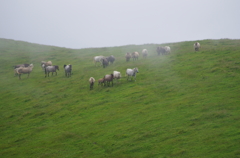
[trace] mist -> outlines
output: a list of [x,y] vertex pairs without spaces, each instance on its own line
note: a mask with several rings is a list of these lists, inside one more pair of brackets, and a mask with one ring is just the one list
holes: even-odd
[[164,43],[195,40],[210,39],[219,39],[223,38],[240,39],[240,33],[238,30],[240,26],[238,15],[240,15],[240,11],[237,7],[240,5],[240,1],[234,0],[226,1],[212,0],[194,1],[186,0],[182,1],[172,0],[167,1],[147,0],[125,0],[117,1],[104,0],[100,1],[94,0],[86,1],[66,0],[36,1],[27,0],[21,1],[14,0],[10,1],[0,1],[0,31],[0,38],[19,40],[34,43],[71,48],[85,48],[118,46],[134,44],[146,44],[155,43],[159,44]]

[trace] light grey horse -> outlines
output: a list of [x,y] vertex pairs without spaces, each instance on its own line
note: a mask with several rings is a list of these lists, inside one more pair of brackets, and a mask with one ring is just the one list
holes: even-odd
[[70,65],[64,65],[65,72],[65,76],[68,77],[70,77],[72,73],[72,65],[68,64]]
[[129,76],[131,76],[131,81],[133,76],[134,78],[135,76],[135,82],[136,80],[136,73],[140,72],[138,70],[138,68],[134,68],[132,69],[127,69],[126,72],[127,77],[128,75],[127,80],[129,79]]
[[49,78],[49,73],[52,72],[52,76],[54,71],[57,76],[57,71],[56,70],[60,71],[59,70],[59,66],[55,65],[53,66],[49,66],[45,67],[45,79],[47,75]]
[[102,60],[106,57],[102,56],[96,56],[93,58],[94,64],[95,62],[95,66],[98,66],[96,64],[99,63],[100,63],[100,67],[102,64]]

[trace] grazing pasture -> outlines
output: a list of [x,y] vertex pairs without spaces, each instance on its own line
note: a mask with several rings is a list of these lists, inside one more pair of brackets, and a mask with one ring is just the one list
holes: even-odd
[[[193,54],[193,41],[174,43],[134,45],[106,48],[71,49],[41,45],[12,40],[0,39],[0,82],[1,86],[0,93],[0,133],[1,137],[0,146],[0,154],[2,158],[9,157],[52,157],[141,157],[153,158],[162,157],[240,157],[240,134],[239,130],[240,110],[240,83],[240,40],[223,39],[219,40],[201,40],[201,49]],[[90,76],[98,79],[117,70],[124,76],[126,69],[138,67],[137,82],[131,82],[123,77],[119,83],[109,87],[103,86],[95,86],[90,92],[88,80]],[[34,67],[28,79],[24,78],[20,80],[13,76],[13,66],[22,63],[33,63]],[[57,76],[45,78],[41,67],[37,66],[40,62],[50,60],[55,65],[61,65]],[[106,56],[114,55],[117,62],[105,68],[93,65],[92,58],[99,54]],[[147,60],[142,57],[133,62],[126,62],[125,53],[137,51],[141,52],[145,48],[149,52]],[[172,53],[168,55],[157,55],[156,48],[160,45],[169,45]],[[73,65],[74,73],[70,78],[65,77],[65,72],[62,66],[69,63]]]

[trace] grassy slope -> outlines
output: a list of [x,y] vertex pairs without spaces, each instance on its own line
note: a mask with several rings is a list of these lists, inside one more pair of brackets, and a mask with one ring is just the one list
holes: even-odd
[[[201,51],[194,53],[193,48],[194,41],[168,44],[172,49],[172,54],[167,56],[157,56],[155,50],[157,45],[152,44],[144,45],[132,45],[119,47],[83,49],[77,50],[32,44],[18,41],[0,39],[0,60],[1,72],[0,81],[1,86],[0,93],[0,133],[1,137],[0,148],[0,157],[240,157],[240,133],[239,129],[240,113],[239,107],[240,103],[240,40],[206,40],[200,41],[202,46]],[[126,68],[138,67],[140,71],[137,75],[137,81],[126,81],[126,78],[122,78],[120,83],[115,83],[113,87],[99,87],[95,83],[94,90],[89,91],[88,79],[92,76],[97,79],[116,70],[121,72],[123,76]],[[15,77],[11,66],[19,63],[34,63],[34,68],[28,79],[22,74],[22,81]],[[92,58],[96,55],[113,55],[117,58],[116,63],[104,69],[93,65]],[[41,60],[51,60],[54,65],[60,65],[60,71],[57,76],[45,78],[40,66]],[[125,62],[124,56],[125,52],[140,51],[146,47],[149,51],[149,56],[146,60],[141,57],[138,61]],[[73,74],[71,78],[65,78],[62,65],[73,64]]]

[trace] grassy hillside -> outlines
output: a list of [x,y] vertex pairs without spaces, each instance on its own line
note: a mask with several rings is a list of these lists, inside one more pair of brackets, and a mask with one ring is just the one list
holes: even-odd
[[[0,146],[0,157],[87,157],[144,157],[148,158],[161,157],[240,157],[240,95],[240,40],[231,40],[227,39],[199,41],[202,47],[199,52],[193,52],[193,45],[194,41],[163,44],[171,47],[172,51],[171,55],[157,56],[156,49],[158,45],[154,44],[121,46],[122,47],[78,49],[79,50],[32,44],[19,41],[0,39],[0,74],[0,82],[1,86],[0,93],[0,133],[1,137]],[[92,75],[96,80],[115,70],[120,71],[124,76],[126,68],[138,67],[137,81],[128,81],[123,77],[119,83],[114,82],[114,87],[102,87],[95,84],[94,89],[90,91],[88,80]],[[24,63],[34,63],[33,71],[28,79],[26,75],[22,75],[22,81],[15,77],[12,66]],[[117,58],[115,63],[106,68],[93,66],[92,58],[97,55],[113,55]],[[45,78],[40,66],[42,60],[51,60],[54,65],[60,65],[58,76],[52,76]],[[150,56],[146,59],[140,57],[138,61],[126,62],[124,56],[126,52],[140,51],[144,48],[148,49]],[[64,77],[63,64],[73,64],[73,75],[69,78]]]

